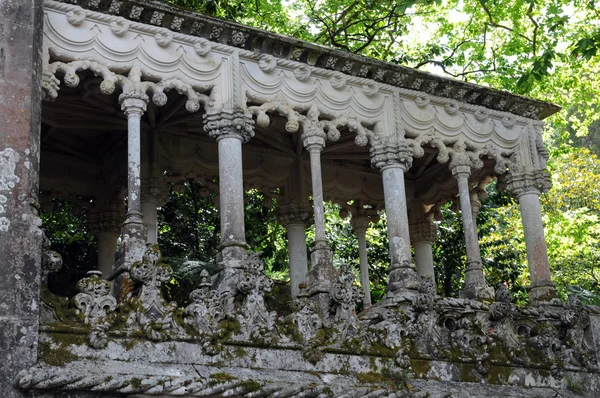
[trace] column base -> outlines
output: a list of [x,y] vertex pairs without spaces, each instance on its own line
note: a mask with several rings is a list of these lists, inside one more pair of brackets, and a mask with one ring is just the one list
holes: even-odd
[[338,276],[339,272],[333,266],[333,254],[327,242],[323,241],[316,241],[311,252],[311,268],[305,283],[306,287],[306,294],[311,300],[315,302],[319,313],[326,324],[330,318],[330,292],[332,285]]
[[146,248],[146,230],[142,218],[142,214],[138,212],[129,212],[121,229],[121,245],[120,249],[121,267],[122,269],[129,270],[135,261],[141,261]]
[[465,285],[459,292],[459,297],[462,298],[488,302],[493,302],[495,297],[494,290],[493,288],[484,283],[485,284],[471,285]]
[[387,292],[395,294],[401,292],[406,292],[417,293],[420,285],[421,279],[418,275],[415,268],[412,264],[402,265],[404,266],[392,266],[388,276]]
[[240,242],[239,244],[224,246],[222,246],[220,251],[217,256],[216,262],[218,271],[228,268],[243,268],[243,261],[246,257],[248,246],[245,242]]
[[467,264],[467,269],[465,273],[465,282],[463,287],[459,292],[459,297],[469,299],[480,301],[493,302],[495,298],[495,292],[492,287],[488,286],[483,275],[482,264],[478,261],[472,261]]
[[539,283],[535,285],[532,285],[527,288],[529,295],[530,302],[541,303],[550,303],[559,298],[555,286],[552,282],[547,282],[545,283]]

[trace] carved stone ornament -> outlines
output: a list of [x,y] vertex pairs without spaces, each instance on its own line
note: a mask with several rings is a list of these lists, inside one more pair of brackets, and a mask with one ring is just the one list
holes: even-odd
[[210,42],[208,40],[201,38],[194,44],[194,48],[197,54],[202,57],[206,57],[211,51],[212,50],[212,46]]
[[242,110],[220,110],[207,112],[204,116],[204,127],[209,136],[217,139],[226,138],[238,138],[244,143],[249,141],[254,135],[254,122],[250,113]]
[[359,328],[359,323],[355,310],[358,303],[362,301],[363,295],[362,289],[354,284],[354,276],[350,266],[346,264],[341,267],[338,278],[333,284],[330,290],[330,295],[331,299],[334,304],[332,309],[336,311],[333,317],[333,322],[338,324],[338,331],[342,340],[350,334],[357,332]]
[[69,11],[66,15],[67,20],[71,25],[75,26],[79,26],[84,22],[86,18],[86,14],[84,10],[79,7],[77,7],[77,8],[71,11]]
[[277,66],[277,61],[275,57],[268,55],[261,55],[261,56],[258,63],[259,67],[262,71],[266,73],[270,73],[274,71]]
[[215,333],[219,322],[225,318],[225,312],[221,303],[222,299],[216,291],[211,291],[211,285],[209,273],[204,268],[200,275],[201,280],[198,288],[190,293],[191,304],[184,309],[185,323],[191,326],[202,333]]
[[531,193],[540,195],[540,193],[547,192],[551,187],[551,180],[549,174],[545,171],[540,171],[538,172],[525,172],[521,173],[517,172],[512,172],[507,175],[506,180],[507,187],[510,193],[517,197],[521,195]]
[[93,324],[97,323],[107,316],[108,314],[116,309],[117,305],[116,299],[111,294],[111,282],[101,279],[102,272],[98,271],[88,271],[88,276],[80,280],[77,284],[77,288],[80,292],[75,296],[74,301],[76,306],[84,317],[84,323],[89,324]]
[[182,334],[180,326],[175,322],[177,307],[176,303],[170,303],[165,300],[160,289],[162,285],[171,279],[173,272],[171,267],[161,262],[162,258],[158,245],[148,244],[142,260],[133,264],[130,270],[131,278],[140,285],[137,292],[130,293],[126,299],[132,311],[127,322],[128,327],[139,327],[149,339],[159,341]]
[[156,33],[155,35],[155,39],[158,45],[162,47],[166,47],[170,45],[172,43],[173,39],[173,34],[166,30],[165,31],[161,31]]
[[393,145],[388,144],[384,139],[376,143],[372,145],[370,150],[371,154],[371,166],[379,170],[380,170],[386,167],[397,165],[401,166],[404,170],[408,170],[412,165],[413,157],[411,148],[404,143]]
[[128,32],[129,28],[129,24],[125,19],[121,18],[110,23],[110,28],[111,30],[115,35],[120,37],[125,35]]
[[240,280],[237,285],[237,289],[244,297],[242,306],[237,316],[241,326],[242,336],[247,338],[264,336],[270,334],[274,331],[277,318],[277,313],[267,311],[264,299],[264,294],[271,291],[274,282],[264,274],[264,264],[260,257],[260,253],[247,252],[243,264],[243,272]]
[[294,75],[297,80],[302,82],[306,81],[310,78],[311,74],[311,68],[305,65],[302,65],[294,69],[293,73]]

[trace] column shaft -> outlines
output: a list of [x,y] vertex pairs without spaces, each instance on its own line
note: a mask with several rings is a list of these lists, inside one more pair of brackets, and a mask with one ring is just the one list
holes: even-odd
[[[470,196],[468,180],[467,176],[461,174],[457,176],[461,212],[463,224],[465,239],[467,257],[467,261],[469,264],[477,262],[477,263],[481,264],[481,258],[478,240],[476,224],[474,222]],[[466,280],[468,281],[470,277],[479,280],[479,275],[472,275],[466,274]],[[484,277],[482,273],[480,277]],[[467,273],[471,272],[468,269]]]
[[454,169],[453,172],[457,180],[458,184],[461,213],[465,238],[467,261],[467,267],[465,273],[465,279],[463,288],[460,292],[460,296],[464,298],[490,300],[494,297],[493,289],[487,286],[483,271],[476,224],[473,215],[468,178],[470,172]]
[[362,285],[364,293],[363,304],[365,308],[371,305],[370,283],[367,251],[366,236],[366,228],[360,228],[356,230],[359,248],[360,268],[361,285]]
[[141,143],[140,126],[141,112],[131,111],[127,111],[128,123],[128,213],[141,213],[141,182],[140,175],[141,153]]
[[294,299],[298,296],[299,290],[298,284],[306,280],[308,273],[308,262],[306,238],[305,228],[304,224],[298,223],[286,225],[288,241],[289,261],[290,278],[292,299]]
[[389,242],[390,257],[393,263],[403,257],[407,259],[411,259],[409,229],[404,177],[404,169],[399,165],[393,165],[382,168],[382,174],[384,193],[385,208],[387,219],[387,227]]
[[103,232],[96,234],[98,246],[98,270],[102,272],[103,276],[106,277],[112,274],[115,256],[115,252],[117,251],[117,241],[119,236],[119,232]]
[[310,153],[312,186],[315,230],[315,242],[326,242],[324,214],[324,202],[322,183],[321,166],[320,155],[321,149],[316,147],[309,148]]
[[435,277],[433,256],[432,249],[432,242],[422,241],[413,243],[414,250],[415,254],[415,261],[417,272],[419,276],[434,279]]
[[519,195],[519,201],[526,244],[527,256],[531,282],[531,286],[530,299],[535,300],[545,296],[554,296],[555,292],[554,285],[551,280],[550,269],[544,233],[544,228],[541,215],[541,208],[539,198],[539,192],[529,191]]
[[245,247],[244,204],[243,174],[242,163],[242,143],[241,138],[229,136],[218,137],[219,167],[220,209],[221,235],[221,246],[224,247],[236,246]]
[[141,207],[143,215],[143,219],[147,232],[147,239],[148,243],[157,243],[157,206],[157,202],[148,198],[141,202]]

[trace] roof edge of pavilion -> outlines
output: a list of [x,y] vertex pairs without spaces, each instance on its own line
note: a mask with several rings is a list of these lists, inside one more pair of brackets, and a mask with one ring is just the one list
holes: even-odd
[[[325,69],[334,70],[347,75],[360,77],[401,88],[422,92],[440,97],[510,113],[527,118],[540,120],[548,117],[559,111],[561,107],[555,104],[525,97],[508,92],[429,73],[316,44],[190,11],[155,1],[135,0],[80,0],[77,5],[92,11],[120,16],[129,20],[169,29],[174,32],[206,39],[213,42],[273,56],[280,59],[286,59]],[[72,4],[73,0],[57,0],[63,3]]]

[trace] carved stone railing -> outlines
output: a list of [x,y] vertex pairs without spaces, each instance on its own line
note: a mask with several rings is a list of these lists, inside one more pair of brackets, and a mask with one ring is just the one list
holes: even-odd
[[[212,291],[209,273],[203,270],[200,285],[190,295],[190,303],[184,310],[164,298],[160,287],[174,276],[171,267],[163,263],[158,245],[149,245],[142,260],[134,264],[129,273],[136,284],[118,305],[110,293],[110,284],[94,272],[78,283],[79,292],[69,304],[47,290],[43,291],[46,315],[40,338],[40,364],[19,374],[18,385],[25,390],[88,390],[175,395],[190,390],[190,396],[277,391],[331,391],[330,396],[343,396],[344,382],[366,395],[381,389],[391,392],[406,389],[398,380],[417,380],[466,381],[504,385],[567,387],[574,380],[587,380],[585,390],[600,391],[600,377],[594,332],[600,318],[598,308],[583,305],[576,296],[570,296],[566,303],[555,300],[542,305],[520,308],[511,303],[509,290],[503,285],[497,286],[495,302],[491,304],[466,299],[436,297],[432,279],[423,279],[415,295],[391,295],[358,315],[354,309],[362,295],[348,266],[339,270],[329,292],[329,313],[324,316],[307,294],[301,291],[290,315],[268,310],[265,300],[274,283],[264,273],[264,266],[258,254],[247,252],[232,291]],[[190,363],[205,370],[204,376],[165,372],[164,366],[185,367]],[[261,369],[296,371],[295,381],[267,377]],[[337,381],[316,383],[307,376],[312,372],[333,373]],[[227,364],[230,373],[218,372]]]

